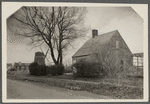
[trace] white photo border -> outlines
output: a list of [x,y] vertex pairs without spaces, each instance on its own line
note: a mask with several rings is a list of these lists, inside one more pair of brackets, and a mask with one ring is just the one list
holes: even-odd
[[[19,103],[38,102],[38,103],[43,102],[148,102],[149,98],[149,81],[148,60],[148,4],[128,4],[110,3],[71,3],[65,2],[67,3],[61,2],[63,3],[59,2],[37,2],[2,2],[2,102],[9,103],[15,103],[15,102]],[[120,7],[130,6],[133,8],[139,8],[142,14],[141,17],[143,18],[144,24],[143,23],[144,29],[144,36],[143,34],[144,40],[143,46],[144,52],[144,86],[143,90],[144,94],[143,99],[83,99],[69,99],[71,100],[65,99],[55,99],[57,100],[51,99],[7,99],[7,76],[6,72],[7,54],[7,33],[6,20],[8,17],[22,6],[71,6],[82,7],[113,7],[111,6]]]

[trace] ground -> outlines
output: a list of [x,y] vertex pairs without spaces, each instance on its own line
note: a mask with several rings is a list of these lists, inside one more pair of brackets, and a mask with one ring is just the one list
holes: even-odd
[[90,93],[85,91],[75,91],[62,88],[46,85],[47,84],[33,82],[23,81],[12,80],[8,79],[7,82],[7,98],[10,99],[111,99],[108,97],[99,95]]
[[[66,79],[79,80],[85,81],[98,82],[102,82],[106,83],[105,82],[113,84],[121,84],[131,86],[136,86],[140,88],[143,88],[143,78],[139,77],[140,78],[136,77],[127,77],[123,78],[111,77],[97,78],[90,78],[92,79],[88,78],[74,78],[72,74],[66,73],[67,74],[56,76],[37,76],[40,77],[47,77],[45,78],[50,77],[62,79]],[[31,76],[28,71],[23,71],[25,70],[21,71],[18,70],[18,71],[14,73],[19,74],[30,77]]]
[[[142,99],[143,97],[143,78],[131,77],[120,78],[112,77],[106,77],[100,78],[102,77],[96,78],[76,78],[70,73],[65,73],[64,75],[54,76],[50,75],[46,76],[34,76],[30,75],[28,71],[22,70],[23,71],[18,70],[16,73],[16,71],[12,71],[6,75],[10,79],[15,79],[15,75],[16,76],[18,80],[23,80],[21,81],[27,80],[32,81],[32,84],[37,84],[36,82],[44,82],[45,79],[51,82],[50,86],[51,84],[52,86],[49,88],[54,90],[52,90],[52,93],[55,89],[52,88],[56,88],[58,87],[51,87],[54,85],[55,86],[62,87],[70,89],[73,85],[74,86],[81,88],[80,92],[78,89],[78,97],[81,93],[85,93],[85,91],[92,92],[89,94],[94,93],[99,95],[99,96],[103,95],[108,97],[108,96],[113,99],[119,98],[120,99]],[[28,94],[27,92],[30,92],[31,89],[29,87],[29,90],[25,88],[24,87],[20,88],[22,84],[16,84],[13,86],[17,85],[19,86],[16,86],[17,90],[9,88],[11,90],[7,90],[10,91],[8,92],[15,91],[15,93],[9,93],[9,96],[11,97],[14,95],[12,94],[17,94],[18,90],[19,89],[22,89]],[[100,88],[98,84],[98,88],[97,90],[95,84],[90,84],[91,83],[97,83],[101,85],[101,87]],[[45,90],[43,90],[41,94],[44,92],[47,94],[48,90],[47,91],[44,87]],[[35,92],[35,95],[39,95],[38,92]],[[23,95],[24,92],[18,92],[21,93]],[[83,83],[88,83],[91,85],[86,84]],[[46,98],[48,97],[44,96],[42,97]],[[79,84],[78,82],[83,82]],[[11,81],[7,82],[10,83],[11,83]],[[69,82],[69,80],[71,81],[73,82]],[[14,84],[10,84],[11,86]],[[67,91],[71,91],[73,90],[69,90]],[[122,85],[121,86],[121,87],[118,86]],[[104,85],[105,87],[102,86]],[[129,87],[124,87],[127,86]],[[55,90],[58,91],[57,89]],[[51,95],[54,96],[56,95]],[[25,98],[27,97],[22,97]],[[25,81],[24,83],[26,83]],[[41,83],[43,84],[45,83]],[[88,85],[88,87],[86,86]],[[15,88],[14,86],[13,88]],[[38,87],[37,89],[39,89]],[[63,94],[65,94],[64,92]],[[86,93],[85,95],[87,95]],[[39,87],[39,84],[38,85]],[[27,87],[28,89],[28,86]],[[67,87],[68,86],[70,87]],[[20,91],[22,90],[19,90]],[[61,96],[61,93],[60,94]],[[20,94],[19,95],[20,97]]]
[[90,78],[92,79],[88,78],[74,78],[73,75],[70,74],[69,76],[69,74],[67,75],[54,76],[54,78],[65,79],[80,80],[84,81],[99,82],[104,82],[105,84],[105,82],[113,84],[121,84],[131,86],[136,86],[140,88],[143,88],[143,78],[128,77],[121,79],[116,77],[112,77],[98,78]]

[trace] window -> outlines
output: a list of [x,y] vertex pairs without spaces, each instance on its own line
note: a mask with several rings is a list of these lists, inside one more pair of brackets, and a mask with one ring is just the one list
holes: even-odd
[[143,66],[143,57],[133,57],[133,65],[136,66]]
[[119,41],[117,39],[116,43],[116,47],[118,50],[119,46]]

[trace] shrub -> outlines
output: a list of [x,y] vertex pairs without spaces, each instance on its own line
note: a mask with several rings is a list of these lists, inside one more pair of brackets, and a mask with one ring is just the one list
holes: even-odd
[[64,72],[64,66],[62,65],[57,64],[59,65],[54,65],[50,66],[47,68],[48,74],[57,75],[62,75]]
[[16,70],[13,66],[13,68],[8,69],[8,71],[16,71]]
[[48,74],[56,75],[56,70],[52,67],[54,66],[48,66],[47,71]]
[[34,62],[30,64],[29,67],[29,71],[31,75],[36,75],[36,71],[38,64]]
[[93,63],[95,62],[91,63],[87,62],[83,60],[80,60],[80,61],[74,64],[73,63],[73,68],[74,66],[77,70],[77,72],[73,75],[76,77],[84,77],[82,78],[86,77],[90,77],[91,78],[99,76],[103,74],[104,72],[102,65],[99,63]]
[[69,66],[64,69],[64,73],[72,73],[72,65]]
[[16,69],[13,67],[7,70],[7,74],[15,74]]
[[47,75],[47,66],[43,65],[38,65],[38,64],[33,62],[33,64],[32,62],[29,66],[29,71],[31,75],[43,76]]
[[64,66],[62,65],[56,65],[57,74],[60,75],[62,75],[64,72]]
[[43,65],[38,65],[36,71],[36,75],[40,76],[44,76],[48,74],[47,71],[47,66]]
[[66,70],[65,68],[64,72],[67,73],[72,73],[72,70]]

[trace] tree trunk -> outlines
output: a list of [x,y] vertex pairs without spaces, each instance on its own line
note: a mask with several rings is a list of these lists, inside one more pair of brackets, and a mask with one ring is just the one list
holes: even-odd
[[62,66],[62,42],[63,36],[61,32],[60,31],[59,40],[59,46],[58,51],[57,64],[61,64]]
[[51,43],[49,43],[49,47],[51,52],[51,56],[54,63],[57,64],[57,62],[54,55],[53,48],[51,47]]
[[51,48],[51,54],[52,60],[53,60],[56,65],[57,63],[57,61],[56,60],[53,52]]
[[60,63],[62,66],[62,49],[60,49]]

